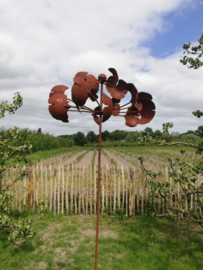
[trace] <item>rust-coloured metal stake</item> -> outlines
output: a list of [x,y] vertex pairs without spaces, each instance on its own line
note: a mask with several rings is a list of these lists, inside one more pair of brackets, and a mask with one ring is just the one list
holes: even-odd
[[101,154],[101,143],[102,125],[102,100],[103,88],[103,84],[101,81],[101,85],[100,102],[100,114],[99,131],[99,143],[98,160],[98,182],[97,187],[98,185],[97,198],[97,218],[96,235],[96,239],[95,256],[95,270],[97,270],[97,266],[98,248],[98,244],[99,226],[99,220],[100,202],[100,172]]
[[[149,93],[141,92],[139,94],[136,88],[132,83],[127,83],[124,81],[119,79],[117,72],[114,68],[108,68],[112,75],[107,80],[105,74],[100,74],[97,79],[92,75],[87,72],[78,72],[74,78],[74,84],[72,87],[72,99],[70,99],[63,93],[69,88],[64,85],[57,85],[52,88],[50,93],[48,102],[49,104],[49,113],[56,119],[67,123],[69,122],[67,113],[68,111],[75,112],[87,112],[92,114],[94,120],[99,126],[99,140],[98,163],[98,180],[97,203],[97,218],[96,235],[95,258],[95,270],[97,270],[98,241],[99,229],[100,194],[100,175],[102,128],[102,123],[108,120],[112,116],[121,116],[125,118],[126,124],[129,127],[134,127],[138,124],[145,124],[150,122],[153,118],[155,114],[155,106],[152,101],[152,97]],[[98,106],[93,110],[84,105],[88,98],[96,102]],[[127,92],[129,91],[132,97],[130,101],[120,107],[120,100],[124,98]],[[111,94],[111,98],[103,92],[103,83],[106,87],[106,90]],[[99,105],[97,93],[99,90],[99,83],[101,84],[100,101]],[[73,102],[75,105],[70,105],[69,102]],[[107,107],[102,108],[102,104],[106,105]],[[126,108],[129,103],[130,105]],[[0,186],[1,188],[1,181]]]

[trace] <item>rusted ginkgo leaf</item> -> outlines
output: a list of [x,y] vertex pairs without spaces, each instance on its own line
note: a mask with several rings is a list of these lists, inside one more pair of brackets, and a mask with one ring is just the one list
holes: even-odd
[[94,101],[99,97],[95,94],[98,92],[99,86],[99,81],[92,75],[86,75],[89,73],[85,72],[78,72],[74,78],[74,84],[72,88],[72,99],[73,101],[78,107],[81,106],[85,105],[86,102],[89,97],[90,97],[92,101]]
[[138,101],[136,105],[130,107],[127,112],[125,116],[124,116],[126,120],[126,125],[130,127],[134,127],[138,124],[146,124],[150,122],[153,118],[155,115],[155,106],[153,102],[151,101],[152,97],[151,95],[147,93],[141,92],[138,97]]
[[107,91],[111,94],[112,97],[116,99],[120,99],[124,98],[127,91],[125,87],[127,84],[126,82],[122,80],[118,80],[118,75],[115,69],[113,68],[109,68],[109,70],[113,75],[108,78],[106,82],[106,87]]
[[[61,85],[57,85],[51,89],[50,96],[48,103],[52,105],[49,106],[49,111],[50,113],[55,119],[60,120],[64,122],[69,122],[68,119],[67,112],[69,109],[70,108],[69,103],[67,100],[67,95],[64,94],[64,93],[68,88],[67,86]],[[66,107],[66,108],[64,107],[65,105]]]

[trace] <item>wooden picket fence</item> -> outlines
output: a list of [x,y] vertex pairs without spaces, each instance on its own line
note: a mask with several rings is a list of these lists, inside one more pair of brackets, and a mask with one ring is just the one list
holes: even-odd
[[[24,170],[28,170],[29,173],[27,178],[17,182],[9,188],[9,192],[15,194],[10,208],[16,208],[23,212],[28,206],[28,209],[37,209],[39,206],[39,201],[47,198],[46,205],[49,209],[55,213],[90,214],[96,214],[97,194],[97,181],[98,175],[97,166],[86,166],[80,167],[74,164],[51,166],[45,166],[41,165],[29,168],[22,167],[17,169],[11,168],[7,168],[2,183],[2,187],[5,187],[12,183],[20,174]],[[118,167],[106,165],[101,167],[100,185],[101,183],[100,208],[101,213],[104,211],[114,214],[118,209],[125,211],[126,215],[133,216],[137,213],[148,213],[150,208],[156,210],[159,215],[166,213],[167,205],[154,204],[153,207],[150,199],[148,189],[144,184],[148,182],[148,177],[145,172],[138,167]],[[157,179],[160,183],[170,182],[174,189],[174,198],[170,197],[173,205],[182,209],[195,208],[196,213],[201,213],[201,209],[194,205],[194,201],[197,202],[197,195],[191,197],[191,201],[181,189],[180,185],[175,183],[168,173],[168,167],[163,168],[155,168],[156,172],[160,171],[164,172],[164,176]],[[181,197],[184,198],[184,204],[179,206],[177,202]],[[197,179],[200,185],[200,174]]]

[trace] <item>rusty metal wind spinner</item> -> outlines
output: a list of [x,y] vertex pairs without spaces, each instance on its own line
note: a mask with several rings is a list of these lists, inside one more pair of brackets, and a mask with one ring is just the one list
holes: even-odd
[[[106,122],[112,115],[116,117],[124,116],[126,126],[130,127],[134,127],[140,124],[147,124],[155,117],[155,106],[152,101],[152,97],[150,94],[143,92],[139,93],[133,83],[127,83],[121,79],[119,80],[117,72],[114,68],[108,68],[112,75],[107,80],[105,74],[100,74],[97,79],[92,75],[88,74],[88,72],[78,72],[73,79],[74,83],[71,91],[72,99],[68,99],[64,92],[69,89],[67,86],[62,85],[58,85],[52,88],[50,93],[48,102],[49,104],[49,111],[52,117],[63,122],[69,122],[67,112],[69,111],[91,113],[95,122],[99,125],[99,140],[98,163],[98,180],[97,203],[97,222],[96,237],[95,260],[95,269],[97,269],[98,239],[99,221],[100,175],[101,145],[101,138],[102,122]],[[94,110],[84,105],[88,99],[98,104],[97,105]],[[131,100],[121,106],[120,104],[121,100],[125,97],[128,92],[131,94]],[[105,85],[108,92],[110,93],[111,97],[103,93],[103,85]],[[100,103],[98,99],[99,84],[101,84],[100,95]],[[75,105],[70,105],[71,101]]]

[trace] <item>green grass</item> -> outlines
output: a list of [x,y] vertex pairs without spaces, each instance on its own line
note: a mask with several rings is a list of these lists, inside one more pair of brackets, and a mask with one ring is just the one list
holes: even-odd
[[[127,269],[151,269],[149,270],[161,269],[188,270],[203,269],[203,258],[202,254],[203,236],[201,227],[189,222],[179,222],[164,219],[160,219],[144,216],[133,218],[126,218],[122,220],[114,216],[100,216],[99,244],[98,257],[98,269],[112,270]],[[27,242],[19,241],[16,245],[9,242],[4,232],[0,231],[0,269],[4,270],[25,269],[36,270],[43,269],[70,269],[74,270],[79,269],[84,270],[94,269],[96,216],[73,215],[65,216],[55,216],[49,212],[41,220],[36,223],[38,230],[36,237]]]

